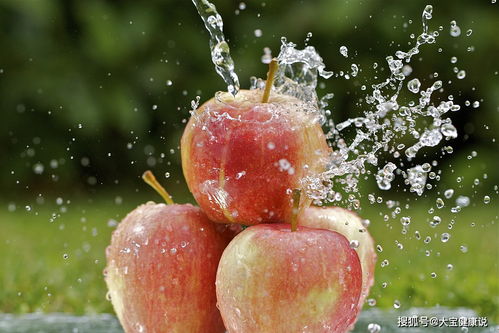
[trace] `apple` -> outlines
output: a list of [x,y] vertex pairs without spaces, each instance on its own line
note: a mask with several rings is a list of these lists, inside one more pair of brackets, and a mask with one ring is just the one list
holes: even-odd
[[[181,152],[183,172],[188,186],[199,205],[212,221],[250,225],[274,222],[288,222],[292,214],[292,190],[303,188],[302,179],[324,171],[330,152],[315,109],[294,97],[270,92],[273,78],[270,70],[263,99],[261,90],[241,90],[235,97],[228,93],[220,93],[193,112],[181,139]],[[304,198],[299,207],[307,207],[310,203],[310,199]],[[277,63],[273,62],[275,68]]]
[[349,241],[337,232],[300,226],[293,233],[289,224],[276,224],[253,225],[237,235],[225,250],[219,264],[216,280],[216,289],[218,304],[225,326],[229,333],[239,333],[314,332],[345,332],[355,321],[358,314],[358,304],[362,286],[362,271],[358,255],[350,246]]
[[111,301],[121,323],[126,332],[172,332],[185,333],[226,332],[216,304],[215,280],[218,263],[222,253],[230,238],[232,231],[220,226],[222,233],[206,216],[199,208],[188,204],[174,204],[170,197],[158,183],[150,172],[145,172],[144,179],[159,191],[169,204],[149,202],[140,206],[128,214],[113,233],[110,246],[106,250],[107,264],[105,275]]
[[309,207],[302,212],[298,217],[298,224],[306,227],[326,229],[338,232],[344,236],[349,240],[352,247],[356,250],[359,257],[362,269],[362,293],[359,302],[359,308],[362,308],[365,300],[374,282],[374,273],[377,257],[375,249],[374,241],[360,217],[356,214],[348,210],[338,207],[329,207],[325,208],[317,207]]

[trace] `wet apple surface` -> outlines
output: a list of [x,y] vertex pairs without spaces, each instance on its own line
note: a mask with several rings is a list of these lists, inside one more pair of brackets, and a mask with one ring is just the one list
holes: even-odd
[[241,90],[236,97],[226,93],[219,95],[206,103],[193,113],[182,138],[181,145],[183,171],[188,185],[196,200],[211,220],[219,222],[252,225],[264,222],[280,222],[289,221],[292,208],[292,189],[302,188],[301,180],[306,177],[323,171],[330,151],[318,120],[318,115],[307,105],[294,97],[271,94],[268,103],[260,103],[262,94],[260,90]]
[[362,269],[362,292],[359,301],[359,308],[362,308],[365,301],[374,282],[374,273],[377,257],[375,249],[374,241],[367,229],[368,224],[355,213],[339,207],[309,207],[303,211],[298,218],[298,224],[304,226],[313,228],[326,229],[338,232],[348,239],[351,247],[355,249],[359,257]]
[[111,244],[107,251],[108,263],[106,281],[114,308],[126,332],[225,332],[216,303],[214,284],[218,261],[226,244],[224,237],[217,232],[216,227],[198,208],[188,204],[182,205],[170,205],[149,203],[138,207],[123,220],[113,235]]
[[105,275],[111,301],[120,321],[126,332],[225,332],[219,311],[216,306],[215,279],[219,259],[225,247],[236,232],[223,226],[212,223],[199,208],[189,204],[174,204],[167,192],[162,188],[150,172],[146,172],[142,178],[155,188],[169,204],[156,204],[152,202],[139,206],[124,218],[112,235],[111,244],[106,250],[107,264]]
[[355,321],[358,314],[358,303],[362,286],[362,271],[357,253],[351,248],[347,239],[338,233],[330,230],[298,227],[297,231],[292,232],[289,224],[260,224],[248,228],[235,237],[224,252],[218,268],[216,283],[218,305],[228,332],[346,332]]

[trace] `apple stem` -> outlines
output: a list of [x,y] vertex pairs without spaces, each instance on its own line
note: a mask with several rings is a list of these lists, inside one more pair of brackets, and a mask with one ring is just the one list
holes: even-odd
[[293,232],[297,230],[298,224],[297,217],[299,210],[299,206],[301,194],[301,191],[298,189],[294,189],[292,193],[292,199],[293,203],[291,219],[291,231]]
[[160,194],[168,205],[174,204],[174,202],[172,198],[164,188],[157,180],[154,175],[150,170],[148,170],[142,175],[142,179],[155,190],[159,194]]
[[267,80],[265,86],[264,91],[261,102],[264,103],[268,103],[270,96],[271,89],[273,85],[275,77],[275,74],[278,68],[278,62],[276,58],[273,58],[270,63],[269,66],[269,70],[267,74]]

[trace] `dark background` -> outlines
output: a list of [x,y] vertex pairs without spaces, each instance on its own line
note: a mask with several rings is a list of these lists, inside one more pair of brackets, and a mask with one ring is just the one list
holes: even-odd
[[[216,91],[225,88],[210,62],[207,33],[190,1],[35,1],[4,1],[0,2],[0,107],[3,117],[0,127],[0,185],[11,195],[29,195],[33,192],[76,191],[86,193],[115,186],[131,186],[146,167],[161,173],[169,172],[172,176],[166,182],[173,193],[185,193],[184,186],[176,187],[175,182],[184,182],[180,174],[178,144],[191,101],[199,94],[202,101],[211,98]],[[217,6],[224,19],[226,32],[242,87],[249,87],[249,76],[265,77],[266,67],[260,60],[264,47],[269,46],[277,56],[281,35],[302,46],[307,32],[313,33],[310,44],[316,47],[330,70],[348,70],[352,62],[359,64],[362,71],[357,78],[348,81],[340,79],[327,80],[319,93],[335,92],[332,102],[333,119],[340,121],[364,111],[356,102],[363,94],[358,87],[381,81],[386,57],[399,49],[408,50],[409,34],[421,34],[421,14],[426,2],[420,1],[274,1],[247,2],[245,9],[236,14],[240,2],[218,1]],[[434,4],[434,18],[429,22],[432,31],[444,26],[437,44],[422,47],[421,60],[413,61],[412,66],[424,85],[430,82],[429,75],[437,71],[441,80],[452,80],[452,87],[446,90],[464,109],[451,115],[461,136],[453,142],[455,153],[447,156],[457,165],[467,147],[478,151],[483,158],[493,156],[498,152],[494,137],[498,122],[499,89],[496,58],[499,48],[497,34],[498,8],[488,1],[439,1]],[[462,31],[459,38],[449,36],[449,21],[456,19]],[[452,70],[455,65],[467,72],[466,79],[458,80]],[[338,51],[343,44],[349,48],[350,59],[343,58]],[[465,100],[480,102],[480,108],[464,107]],[[380,64],[379,79],[374,80],[373,62]],[[262,29],[263,37],[255,38],[254,29]],[[43,166],[43,173],[33,171],[40,162]],[[497,184],[497,173],[490,173],[489,177]],[[458,64],[450,64],[452,55],[458,58]],[[468,29],[473,29],[471,36],[465,36]]]
[[[0,311],[20,313],[37,311],[82,313],[112,312],[102,275],[111,232],[127,212],[146,200],[160,200],[139,178],[145,169],[152,169],[178,202],[194,201],[186,188],[180,166],[179,142],[192,101],[199,95],[204,102],[225,86],[211,63],[207,32],[191,1],[73,0],[0,0],[0,279]],[[383,250],[378,252],[379,263],[387,259],[389,265],[376,267],[376,282],[371,293],[377,307],[393,309],[393,303],[401,302],[401,308],[443,306],[471,308],[492,321],[499,322],[498,182],[499,77],[499,9],[492,0],[416,1],[382,0],[286,0],[246,1],[246,8],[239,11],[240,1],[215,1],[224,20],[226,33],[243,89],[249,87],[249,76],[264,77],[268,67],[260,62],[264,47],[271,47],[273,56],[278,54],[282,35],[302,47],[308,31],[313,34],[309,44],[315,46],[330,71],[347,71],[354,62],[362,71],[353,79],[334,78],[323,82],[318,95],[335,92],[330,105],[334,122],[362,114],[367,105],[360,101],[367,93],[359,87],[381,82],[389,75],[385,58],[399,50],[409,50],[410,35],[422,33],[421,15],[426,3],[435,5],[429,30],[441,30],[436,44],[423,46],[411,63],[414,77],[418,77],[425,88],[435,82],[434,73],[444,82],[444,91],[435,93],[434,104],[451,96],[463,109],[449,114],[459,133],[458,138],[424,150],[412,164],[438,160],[441,178],[436,187],[417,198],[398,177],[391,191],[380,191],[371,177],[359,188],[363,196],[361,215],[371,220],[370,231]],[[450,212],[459,194],[470,197],[470,206],[457,213]],[[443,209],[436,208],[435,201],[448,188],[456,190]],[[402,233],[401,216],[413,217],[408,234]],[[453,38],[449,33],[451,20],[456,20],[462,35]],[[386,201],[372,206],[366,199],[369,193]],[[437,214],[442,217],[442,224],[431,228],[428,222]],[[384,203],[390,199],[399,201],[402,213]],[[457,79],[454,67],[467,71],[465,79]],[[452,154],[441,154],[443,144],[454,147]],[[338,51],[343,44],[349,48],[348,60]],[[441,241],[442,232],[452,235],[448,242]],[[384,165],[388,156],[381,156],[379,165]],[[256,37],[254,30],[262,29],[262,37]],[[406,101],[409,96],[404,92],[399,99]],[[454,55],[458,63],[450,63]]]

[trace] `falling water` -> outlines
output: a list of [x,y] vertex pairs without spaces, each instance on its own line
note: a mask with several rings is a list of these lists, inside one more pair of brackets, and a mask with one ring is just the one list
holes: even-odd
[[239,80],[237,75],[235,72],[234,63],[230,55],[230,49],[225,39],[223,31],[223,22],[222,18],[217,11],[215,5],[207,0],[192,0],[208,31],[210,36],[210,40],[211,58],[217,72],[223,79],[227,85],[227,91],[233,95],[236,95],[240,88]]

